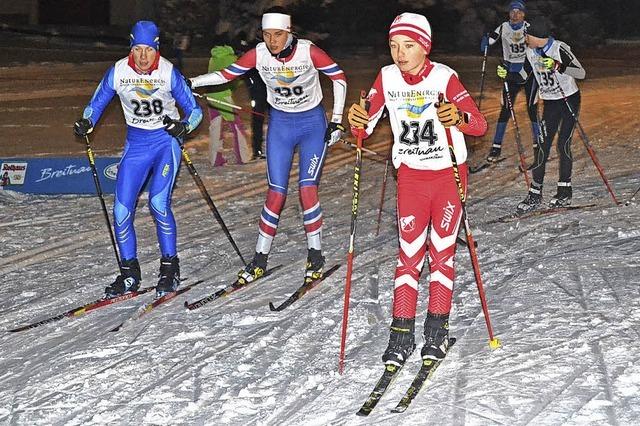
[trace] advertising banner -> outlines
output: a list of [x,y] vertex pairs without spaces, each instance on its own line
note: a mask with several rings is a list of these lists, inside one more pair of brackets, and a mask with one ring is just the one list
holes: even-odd
[[[96,194],[96,189],[90,165],[87,157],[54,157],[56,158],[0,159],[0,189],[6,189],[24,193],[41,194]],[[101,186],[104,193],[114,193],[119,157],[114,157],[96,158],[96,167]]]

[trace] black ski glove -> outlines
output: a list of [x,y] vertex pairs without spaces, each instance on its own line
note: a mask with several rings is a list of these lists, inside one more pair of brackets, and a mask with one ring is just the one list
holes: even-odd
[[89,119],[83,118],[74,123],[73,129],[75,134],[80,137],[84,137],[93,131],[93,125]]
[[344,126],[340,123],[330,122],[327,127],[325,134],[325,143],[331,146],[337,142],[342,136],[342,135],[345,130]]
[[178,120],[173,120],[169,117],[165,116],[163,120],[164,128],[169,134],[175,138],[180,139],[184,138],[187,133],[187,128],[186,123]]

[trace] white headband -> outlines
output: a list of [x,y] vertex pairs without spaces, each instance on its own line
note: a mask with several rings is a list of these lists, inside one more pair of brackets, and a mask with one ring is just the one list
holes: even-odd
[[291,31],[291,18],[289,15],[278,13],[265,13],[262,18],[262,29],[278,29],[282,30]]

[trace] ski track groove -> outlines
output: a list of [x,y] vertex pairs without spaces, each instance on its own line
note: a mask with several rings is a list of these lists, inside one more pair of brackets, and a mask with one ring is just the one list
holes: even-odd
[[[557,229],[550,229],[556,233],[537,247],[532,248],[530,244],[521,244],[527,249],[521,250],[521,255],[511,256],[519,266],[508,268],[516,271],[537,270],[533,266],[537,263],[544,263],[545,259],[554,259],[571,251],[584,250],[584,244],[572,249],[562,245],[556,253],[551,253],[547,250],[543,250],[543,247],[549,247],[565,234],[569,230],[579,228],[577,220],[564,225]],[[602,354],[597,346],[598,352],[593,352],[598,361],[598,369],[605,382],[605,392],[609,401],[613,403],[611,385]],[[465,401],[465,393],[462,389],[467,387],[466,380],[457,375],[455,388],[457,401]],[[506,263],[504,257],[488,261],[481,261],[481,265],[486,268],[492,264],[498,264],[506,266],[513,266]],[[527,261],[525,255],[528,250],[535,252],[542,252],[545,256]],[[460,361],[465,365],[459,371],[466,371],[472,367],[467,360],[471,358],[467,355],[463,354]],[[617,424],[615,413],[611,407],[607,407],[607,416],[611,424]],[[546,406],[557,400],[559,395],[557,391],[547,399],[549,400],[538,413],[542,413]],[[575,300],[577,296],[554,280],[552,281],[567,294]],[[513,273],[502,277],[501,281],[505,283],[513,278],[517,278],[519,274]],[[467,421],[465,414],[456,414],[456,418],[461,424]],[[576,378],[584,373],[586,369],[578,374],[560,393],[569,388]],[[529,236],[521,232],[514,237],[516,241]],[[584,311],[589,310],[584,301],[584,295],[581,299],[581,306]],[[458,321],[464,323],[464,314],[458,312]],[[482,315],[480,311],[472,321],[473,324]],[[538,414],[526,420],[527,424],[531,423]],[[513,240],[504,243],[504,245],[513,247]],[[463,277],[458,277],[458,283],[466,281]],[[466,413],[466,408],[462,411]],[[577,277],[582,280],[581,276]],[[497,420],[488,418],[493,421]]]
[[[174,384],[176,387],[182,383],[185,376],[192,374],[192,371],[187,371],[193,364],[197,365],[201,360],[205,360],[219,349],[225,349],[231,346],[240,346],[242,343],[234,343],[212,347],[210,350],[196,358],[190,358],[191,354],[185,353],[181,359],[173,363],[168,370],[145,386],[139,389],[132,389],[128,387],[129,383],[125,382],[126,385],[120,389],[114,389],[112,385],[107,391],[113,394],[122,393],[135,393],[131,401],[110,401],[107,407],[101,409],[107,409],[121,406],[125,406],[133,401],[137,401],[147,393],[157,387],[168,384]],[[146,408],[147,405],[164,404],[168,401],[159,401],[157,402],[135,402],[134,413],[129,413],[133,416],[144,417],[147,411],[155,407]],[[75,418],[77,414],[82,414],[85,410],[81,408],[74,413],[67,414],[64,419],[60,420],[62,424]],[[143,355],[145,351],[143,345],[140,345],[143,349],[120,360],[117,364],[121,364],[125,360]],[[201,368],[207,367],[204,363]],[[93,416],[101,412],[91,414]]]
[[[321,336],[305,333],[306,321],[294,316],[283,316],[279,313],[274,313],[269,314],[280,318],[277,328],[278,333],[270,334],[266,336],[270,341],[259,349],[252,352],[238,361],[240,365],[248,363],[253,358],[259,358],[273,359],[271,352],[276,352],[281,355],[274,357],[279,360],[276,366],[270,365],[254,366],[252,372],[254,376],[263,377],[268,370],[274,368],[281,372],[278,383],[269,378],[269,389],[281,393],[288,388],[303,386],[306,379],[305,374],[290,381],[295,372],[288,372],[286,365],[295,364],[295,360],[307,359],[308,355],[304,353],[304,348],[311,343],[325,341],[335,334],[335,330],[324,331]],[[324,393],[316,388],[314,390],[306,389],[303,393],[299,393],[280,402],[278,409],[274,410],[268,407],[259,410],[258,415],[266,421],[281,419],[289,419],[285,424],[295,424],[303,419],[296,420],[294,414],[302,407],[310,404]],[[332,276],[327,281],[320,284],[319,288],[330,287],[329,293],[325,292],[320,295],[320,300],[313,305],[314,315],[319,314],[314,320],[320,320],[323,312],[327,311],[330,306],[340,302],[340,298],[330,293],[341,290],[331,284],[337,276]],[[387,241],[383,241],[378,245],[366,249],[358,254],[357,259],[372,251]],[[363,270],[380,261],[379,259],[358,265],[359,270]],[[316,369],[321,372],[331,368],[331,364],[317,366]],[[245,389],[250,389],[242,386],[233,389],[233,394],[239,394]],[[353,281],[355,287],[363,277],[354,275]],[[281,347],[272,348],[273,344],[278,341],[285,342]],[[300,308],[303,299],[289,309]],[[360,301],[352,301],[352,307],[354,311]],[[334,359],[330,354],[322,359]],[[314,375],[313,372],[306,371],[306,375]],[[260,389],[260,381],[255,386]]]
[[[168,383],[180,383],[181,381],[186,375],[183,370],[189,368],[188,365],[197,365],[197,361],[190,360],[190,362],[185,364],[185,366],[164,374],[162,378],[153,383],[147,387],[147,390]],[[272,327],[272,324],[267,323],[261,327],[252,335],[247,337],[249,341],[253,340],[259,334],[263,333]],[[290,332],[291,336],[297,334],[301,331],[294,327],[287,327],[291,330]],[[224,351],[229,351],[233,348],[238,348],[243,346],[240,343],[229,347]],[[75,417],[71,414],[70,414],[65,417],[64,421],[70,420]],[[55,395],[51,395],[49,396],[42,396],[43,400],[49,399]],[[378,244],[382,245],[386,244],[389,240],[383,240]],[[200,377],[200,381],[208,379],[206,377]],[[143,390],[138,392],[139,394],[143,394],[147,391]],[[201,359],[206,359],[209,355],[208,353]],[[249,356],[253,358],[257,355],[253,354]],[[219,355],[221,351],[214,351]],[[291,265],[292,268],[298,265]],[[372,248],[367,251],[374,250]],[[199,368],[204,368],[204,365]],[[269,284],[266,282],[262,284]],[[273,277],[276,278],[277,274]],[[151,320],[147,323],[150,324]],[[332,303],[331,301],[327,303]]]

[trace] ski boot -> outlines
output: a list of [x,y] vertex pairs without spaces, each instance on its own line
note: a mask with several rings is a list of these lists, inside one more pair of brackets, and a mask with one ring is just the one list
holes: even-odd
[[325,263],[325,259],[322,255],[320,250],[312,249],[308,249],[308,255],[306,264],[305,277],[305,282],[309,283],[310,282],[320,279],[323,275],[323,267]]
[[402,318],[393,318],[390,330],[390,334],[389,343],[387,348],[381,358],[385,364],[392,364],[400,367],[404,364],[416,347],[415,342],[415,318],[410,319]]
[[180,275],[179,260],[177,255],[170,257],[162,257],[161,262],[159,276],[160,277],[156,288],[156,297],[159,298],[169,293],[176,291],[180,283]]
[[267,262],[268,254],[256,252],[253,259],[244,269],[239,271],[238,276],[238,284],[245,285],[254,281],[258,279],[263,276],[267,268]]
[[554,208],[562,207],[566,207],[571,205],[572,197],[572,186],[558,186],[556,195],[553,196],[549,203],[549,207]]
[[499,160],[501,153],[501,146],[494,146],[496,145],[492,146],[488,155],[486,159],[487,162],[492,163],[496,162]]
[[445,357],[449,346],[448,330],[449,328],[448,322],[449,316],[448,314],[433,314],[428,312],[425,320],[424,329],[424,333],[425,343],[421,351],[422,359],[441,360]]
[[134,258],[129,260],[122,260],[121,272],[113,283],[105,288],[105,298],[112,298],[120,296],[128,292],[133,292],[137,291],[140,285],[141,277],[141,272],[138,260]]
[[516,214],[519,215],[533,211],[537,209],[541,206],[542,201],[542,197],[541,188],[539,189],[534,188],[532,183],[532,186],[529,191],[526,197],[522,202],[517,205]]

